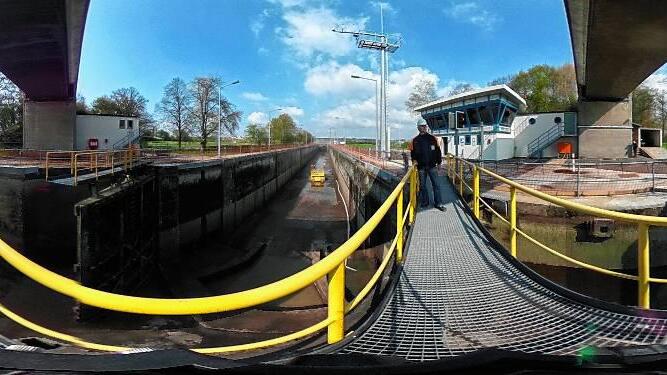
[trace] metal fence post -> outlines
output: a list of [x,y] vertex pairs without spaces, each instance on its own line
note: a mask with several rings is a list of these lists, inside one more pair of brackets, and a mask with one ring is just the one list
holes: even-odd
[[330,325],[328,327],[328,333],[327,340],[329,344],[333,344],[342,340],[344,336],[344,332],[345,286],[345,265],[344,262],[336,267],[329,275],[328,290],[328,316],[331,321]]
[[462,198],[463,198],[463,164],[462,160],[457,159],[457,161],[459,165],[459,192]]
[[516,258],[516,189],[513,185],[510,189],[510,254]]
[[416,178],[417,171],[415,167],[412,168],[410,179],[410,201],[409,208],[410,212],[409,215],[409,219],[411,226],[415,220],[415,213],[417,197],[417,176]]
[[652,175],[652,186],[651,190],[652,192],[655,191],[655,162],[653,162],[651,163]]
[[478,220],[480,217],[480,186],[479,188],[480,180],[480,171],[479,167],[475,164],[473,171],[473,213]]
[[581,194],[580,187],[580,171],[581,165],[579,164],[577,164],[576,168],[576,195],[578,198]]
[[638,249],[637,257],[638,263],[638,306],[645,309],[650,309],[650,260],[649,253],[650,249],[649,226],[643,222],[638,225]]
[[397,210],[396,208],[397,216],[397,243],[396,247],[397,251],[396,256],[396,262],[398,263],[402,262],[403,258],[403,189],[401,189],[398,196],[397,203]]

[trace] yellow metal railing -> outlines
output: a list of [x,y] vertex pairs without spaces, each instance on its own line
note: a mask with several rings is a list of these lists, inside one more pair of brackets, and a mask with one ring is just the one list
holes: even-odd
[[[583,268],[614,277],[637,281],[638,285],[638,306],[646,309],[650,308],[650,283],[667,283],[667,279],[655,278],[650,277],[650,247],[649,228],[652,226],[667,227],[667,217],[662,217],[631,214],[597,208],[553,196],[522,185],[488,170],[474,163],[449,155],[447,159],[447,174],[453,185],[457,186],[458,181],[459,192],[463,198],[465,188],[472,193],[472,207],[473,213],[479,220],[480,216],[480,204],[484,205],[487,209],[510,229],[509,250],[513,257],[517,257],[517,236],[521,236],[538,247],[559,258]],[[638,275],[627,274],[610,270],[583,262],[563,254],[542,243],[537,239],[529,235],[517,227],[517,195],[518,191],[572,211],[591,216],[607,218],[636,225],[638,232],[637,261]],[[481,198],[479,182],[482,174],[487,176],[510,187],[509,220],[501,215]],[[465,164],[472,172],[472,187],[466,183],[463,169]]]
[[69,167],[73,182],[76,187],[81,172],[85,171],[89,173],[94,173],[96,180],[99,176],[99,172],[110,168],[112,175],[120,165],[125,171],[133,167],[141,155],[141,151],[132,148],[121,150],[80,151],[52,151],[46,153],[45,164],[45,178],[48,182],[50,175],[50,169],[60,167]]
[[[381,206],[356,233],[343,244],[323,259],[302,271],[283,279],[254,289],[218,296],[195,298],[171,299],[136,297],[107,292],[83,286],[72,280],[51,271],[33,262],[0,240],[0,256],[15,268],[39,284],[91,306],[116,311],[141,314],[168,315],[190,315],[222,312],[249,308],[282,298],[311,285],[320,278],[328,276],[328,317],[323,321],[297,332],[281,337],[253,343],[223,347],[192,349],[201,353],[221,353],[262,348],[280,344],[310,335],[324,328],[328,329],[328,343],[334,343],[343,339],[345,333],[344,322],[345,314],[353,310],[370,292],[381,277],[393,256],[397,263],[403,260],[404,228],[414,222],[417,193],[416,169],[411,168]],[[396,209],[397,232],[381,264],[367,284],[351,302],[345,303],[345,262],[367,239],[389,212],[395,203]],[[129,348],[93,343],[40,326],[23,318],[0,305],[0,312],[19,324],[48,336],[90,349],[106,351],[121,351]],[[409,208],[404,212],[403,192],[409,180]]]

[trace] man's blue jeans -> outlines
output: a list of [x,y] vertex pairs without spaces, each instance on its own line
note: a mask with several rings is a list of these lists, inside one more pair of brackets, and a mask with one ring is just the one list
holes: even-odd
[[430,179],[434,197],[434,202],[436,207],[444,203],[441,196],[439,178],[436,167],[419,169],[418,170],[420,181],[420,201],[422,206],[429,206],[429,198],[426,186],[427,177]]

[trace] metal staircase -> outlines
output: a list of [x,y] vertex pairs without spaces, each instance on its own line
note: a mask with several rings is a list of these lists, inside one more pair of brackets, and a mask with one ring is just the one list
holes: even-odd
[[126,136],[117,141],[112,145],[112,149],[122,149],[127,148],[131,145],[137,143],[137,142],[140,138],[140,132],[135,133],[131,131],[129,132],[128,132]]
[[564,125],[561,123],[555,125],[532,141],[527,145],[527,154],[529,158],[541,157],[541,153],[545,148],[564,135]]

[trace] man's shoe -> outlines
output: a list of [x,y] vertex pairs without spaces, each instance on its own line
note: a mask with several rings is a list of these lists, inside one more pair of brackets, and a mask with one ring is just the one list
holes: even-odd
[[441,204],[439,205],[437,205],[436,208],[443,212],[447,211],[446,210],[446,209],[445,205]]

